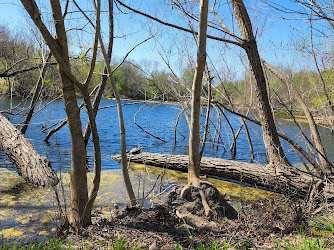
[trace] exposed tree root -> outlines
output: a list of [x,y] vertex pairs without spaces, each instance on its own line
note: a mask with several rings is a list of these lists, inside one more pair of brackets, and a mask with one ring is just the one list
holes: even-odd
[[198,185],[191,183],[182,188],[176,188],[169,193],[168,198],[166,203],[170,206],[174,207],[177,217],[183,220],[186,225],[191,226],[199,227],[203,227],[210,224],[214,224],[219,221],[225,217],[229,219],[237,219],[237,213],[234,209],[211,183],[200,181]]
[[208,203],[202,188],[203,188],[202,185],[207,185],[211,187],[211,188],[215,188],[211,183],[203,181],[199,181],[199,183],[198,185],[194,185],[190,183],[187,184],[181,191],[180,197],[183,199],[185,199],[186,195],[190,192],[192,187],[197,188],[200,195],[202,204],[205,212],[205,216],[209,218],[212,213],[212,211]]
[[206,198],[202,189],[199,189],[199,193],[201,197],[202,201],[202,204],[204,208],[206,217],[209,217],[212,213],[212,209],[211,211],[210,207],[207,202]]

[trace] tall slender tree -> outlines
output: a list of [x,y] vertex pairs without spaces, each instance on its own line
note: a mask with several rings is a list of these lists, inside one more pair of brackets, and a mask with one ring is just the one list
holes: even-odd
[[190,130],[189,145],[189,158],[188,179],[189,183],[195,186],[199,187],[200,163],[199,145],[200,143],[200,113],[201,95],[203,75],[206,63],[206,35],[207,29],[208,7],[208,0],[200,0],[200,11],[199,26],[197,42],[197,60],[196,67],[193,80],[192,89],[191,114]]
[[[111,83],[115,98],[116,99],[118,115],[120,132],[120,146],[122,158],[121,164],[123,177],[130,203],[133,206],[137,204],[137,201],[135,197],[128,171],[128,163],[126,153],[126,140],[125,127],[122,108],[121,100],[115,83],[112,79],[112,71],[110,65],[110,60],[105,49],[101,34],[99,33],[97,38],[100,42],[101,51],[105,62],[105,69],[107,69],[108,77]],[[74,0],[72,0],[81,13],[83,14],[93,27],[95,27],[90,19]],[[95,9],[96,13],[100,12],[100,8],[93,2]],[[93,143],[94,141],[94,135],[92,129]],[[92,109],[92,116],[94,111]],[[94,28],[97,30],[97,26]],[[111,4],[113,2],[108,2]],[[95,121],[95,114],[94,119]]]
[[[58,69],[61,80],[61,84],[63,92],[64,104],[65,111],[67,115],[71,141],[71,166],[70,183],[71,197],[70,202],[71,206],[70,213],[70,224],[76,232],[79,232],[81,227],[90,224],[91,220],[91,210],[96,197],[99,184],[101,168],[101,157],[99,143],[95,118],[90,101],[88,92],[88,88],[95,66],[100,28],[100,1],[97,0],[96,22],[95,35],[91,67],[84,82],[80,83],[78,79],[73,75],[69,58],[69,53],[67,36],[64,22],[66,15],[68,4],[65,8],[64,15],[59,0],[50,0],[55,31],[55,38],[51,33],[43,21],[38,6],[34,0],[21,0],[21,2],[35,24],[38,28],[58,63]],[[94,176],[92,188],[88,194],[88,189],[86,171],[86,153],[79,108],[77,104],[76,93],[76,87],[80,90],[83,95],[88,115],[94,143]]]
[[206,61],[206,36],[207,30],[208,8],[208,0],[200,0],[200,12],[198,33],[197,42],[197,59],[195,71],[193,80],[192,89],[191,112],[190,130],[189,141],[189,155],[188,178],[188,183],[183,189],[181,193],[181,197],[184,197],[189,190],[191,186],[198,188],[202,201],[206,216],[210,216],[211,210],[206,200],[204,193],[201,188],[200,173],[200,162],[201,160],[199,148],[200,144],[200,119],[201,99],[201,95],[203,75],[205,69]]

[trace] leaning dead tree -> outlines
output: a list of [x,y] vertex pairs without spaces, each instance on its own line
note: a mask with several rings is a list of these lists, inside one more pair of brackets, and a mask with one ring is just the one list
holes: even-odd
[[52,168],[50,162],[44,157],[38,154],[30,143],[19,130],[14,127],[1,113],[0,116],[0,145],[10,160],[16,167],[19,172],[22,176],[27,182],[36,186],[43,187],[48,187],[55,186],[59,180],[56,173]]

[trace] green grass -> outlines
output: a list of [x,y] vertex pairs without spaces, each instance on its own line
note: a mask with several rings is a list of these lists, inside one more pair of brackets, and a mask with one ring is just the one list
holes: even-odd
[[[134,245],[131,244],[131,242],[129,242],[129,240],[123,237],[112,237],[109,242],[105,242],[105,243],[100,240],[97,240],[96,243],[101,246],[100,247],[99,249],[103,249],[121,250],[133,250],[146,249],[145,245],[143,243],[139,242],[138,242]],[[88,250],[90,247],[87,248],[87,249]]]
[[65,245],[63,240],[55,238],[52,238],[48,240],[47,241],[45,237],[42,241],[37,243],[21,244],[17,242],[10,244],[4,244],[0,241],[0,250],[48,250],[59,249],[63,250],[68,250],[73,249],[71,243]]
[[325,249],[329,249],[329,243],[322,238],[306,239],[305,237],[300,241],[291,242],[288,240],[287,239],[284,243],[274,242],[276,246],[277,249],[298,250],[307,250],[320,249],[318,250]]
[[[210,243],[205,244],[201,243],[196,245],[190,249],[201,250],[225,250],[233,248],[235,248],[230,246],[231,239],[229,240],[224,239],[224,241],[214,241]],[[183,250],[184,248],[180,245],[176,247],[175,250]]]

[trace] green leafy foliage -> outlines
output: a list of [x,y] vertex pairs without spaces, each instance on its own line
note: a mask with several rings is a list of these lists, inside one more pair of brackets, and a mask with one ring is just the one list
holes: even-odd
[[289,116],[289,112],[288,112],[285,110],[279,110],[276,112],[276,116],[279,117],[285,117]]
[[[129,240],[123,237],[119,237],[117,238],[112,238],[111,243],[111,245],[112,249],[117,250],[132,250],[143,249],[141,243],[139,242],[136,244],[132,246],[129,244]],[[111,249],[109,248],[104,248],[107,249]]]

